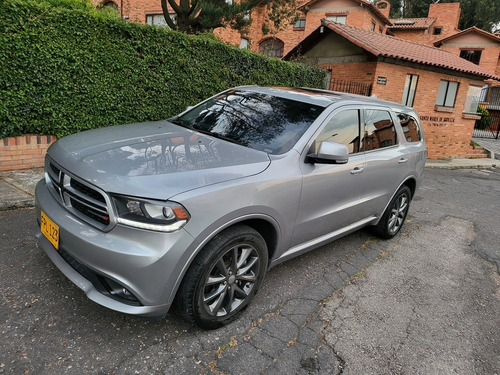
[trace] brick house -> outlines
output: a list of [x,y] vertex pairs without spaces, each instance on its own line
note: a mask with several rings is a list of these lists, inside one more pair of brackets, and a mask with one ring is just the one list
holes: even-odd
[[[228,28],[215,29],[214,34],[224,43],[249,49],[253,52],[279,58],[289,51],[310,33],[317,28],[323,18],[363,29],[384,33],[387,25],[392,25],[389,19],[390,5],[387,1],[380,1],[376,6],[365,0],[313,0],[311,1],[303,1],[298,10],[299,19],[294,23],[289,25],[283,30],[276,33],[265,26],[269,24],[266,6],[256,7],[249,16],[252,20],[251,26],[242,32]],[[121,17],[129,21],[156,26],[167,27],[163,17],[160,0],[93,0],[94,5],[114,9],[119,12]]]
[[460,32],[459,27],[460,19],[462,14],[460,3],[430,4],[428,18],[412,18],[390,19],[391,24],[387,28],[387,34],[392,35],[398,38],[431,46],[438,40],[451,36]]
[[266,7],[258,7],[251,13],[252,25],[242,33],[226,28],[215,29],[215,35],[225,43],[250,49],[253,52],[279,58],[286,54],[320,25],[322,18],[362,29],[384,34],[387,26],[392,24],[388,17],[390,13],[390,4],[383,0],[376,5],[364,0],[313,0],[303,2],[298,11],[298,19],[277,33],[264,26],[269,24]]
[[[475,27],[473,27],[448,37],[440,39],[434,42],[435,46],[468,60],[478,65],[487,72],[500,76],[500,36],[489,33]],[[495,117],[496,127],[497,131],[500,126],[500,82],[488,81],[488,86],[482,89],[476,96],[480,96],[484,108],[488,109],[491,115]]]
[[483,87],[485,78],[500,80],[500,77],[486,71],[479,66],[444,50],[402,40],[391,36],[351,27],[333,22],[323,21],[323,24],[314,31],[286,55],[284,59],[318,65],[330,72],[330,89],[337,79],[372,86],[371,94],[385,100],[412,106],[420,112],[426,132],[429,146],[429,158],[440,159],[451,157],[475,157],[471,144],[475,122],[478,118],[468,98]]

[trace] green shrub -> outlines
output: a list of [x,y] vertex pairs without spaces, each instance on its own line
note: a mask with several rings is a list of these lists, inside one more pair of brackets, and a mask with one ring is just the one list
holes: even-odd
[[325,76],[322,71],[260,56],[228,46],[205,36],[194,37],[157,28],[126,23],[107,12],[100,12],[88,7],[86,0],[1,0],[0,5],[0,138],[29,134],[54,134],[60,137],[83,130],[113,125],[167,118],[205,98],[230,87],[248,84],[321,87]]
[[477,129],[483,130],[487,129],[492,125],[493,121],[488,110],[479,106],[477,110],[477,113],[481,115],[481,119],[476,121],[478,122],[477,123],[475,127]]

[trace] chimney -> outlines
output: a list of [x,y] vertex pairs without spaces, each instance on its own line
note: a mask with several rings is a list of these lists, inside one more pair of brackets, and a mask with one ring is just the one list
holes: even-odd
[[382,0],[384,1],[381,1],[376,4],[376,8],[387,18],[389,19],[390,18],[391,10],[391,5],[388,1]]

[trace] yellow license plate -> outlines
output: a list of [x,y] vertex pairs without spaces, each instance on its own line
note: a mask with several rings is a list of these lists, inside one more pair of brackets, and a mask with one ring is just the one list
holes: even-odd
[[44,212],[41,212],[41,231],[44,236],[50,241],[57,251],[58,249],[59,251],[59,235],[60,237],[59,227],[50,219],[48,217]]

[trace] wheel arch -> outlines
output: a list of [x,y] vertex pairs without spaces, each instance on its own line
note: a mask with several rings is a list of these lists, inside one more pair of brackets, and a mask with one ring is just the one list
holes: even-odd
[[[417,183],[416,179],[413,177],[411,177],[406,180],[405,180],[401,186],[405,185],[406,186],[410,189],[411,195],[412,200],[414,196],[416,191]],[[399,191],[399,188],[398,189]]]
[[204,236],[183,266],[182,270],[178,276],[167,303],[171,304],[177,295],[180,286],[187,272],[198,255],[202,252],[204,247],[215,237],[221,233],[233,227],[241,225],[245,225],[257,231],[263,238],[267,246],[269,264],[277,249],[280,238],[280,232],[278,223],[272,218],[266,215],[249,215],[234,219],[219,227],[212,231],[208,236]]

